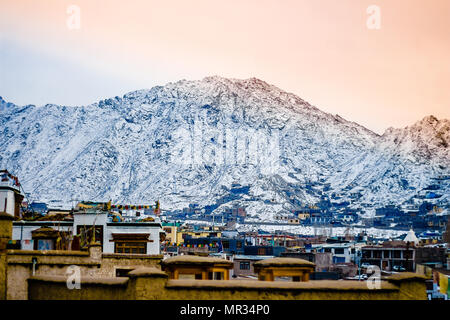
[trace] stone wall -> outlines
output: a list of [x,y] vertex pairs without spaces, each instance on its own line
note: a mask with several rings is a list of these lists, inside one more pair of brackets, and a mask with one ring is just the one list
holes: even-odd
[[12,227],[12,223],[13,217],[5,212],[0,212],[0,300],[5,300],[7,295],[7,249],[6,251],[8,241],[11,239]]
[[[125,282],[115,277],[117,269],[133,270],[139,267],[159,267],[163,255],[121,254],[102,254],[101,244],[97,243],[91,244],[88,251],[71,251],[51,250],[47,251],[31,250],[6,250],[6,245],[12,238],[12,216],[0,211],[0,300],[26,300],[29,294],[28,281],[29,277],[49,276],[64,279],[65,286],[69,275],[68,268],[72,266],[78,266],[82,277],[88,278],[86,285],[90,287],[94,295],[100,292],[109,298],[110,291],[103,293],[101,285],[107,284],[113,291],[117,288],[123,288]],[[99,279],[103,279],[105,281],[95,282]],[[51,282],[46,284],[51,286]]]
[[[7,240],[11,238],[11,219],[0,212],[0,299],[73,300],[100,300],[104,299],[115,300],[189,299],[206,300],[262,300],[267,299],[300,300],[305,299],[366,300],[385,299],[390,300],[405,299],[426,300],[425,277],[417,274],[401,273],[381,281],[381,287],[377,289],[369,289],[366,281],[342,281],[324,280],[303,282],[232,280],[169,280],[167,275],[158,268],[162,256],[102,254],[100,245],[94,244],[89,248],[89,252],[73,251],[40,251],[6,250]],[[81,289],[68,289],[66,269],[73,265],[79,266],[81,273]],[[126,277],[115,277],[116,268],[133,269]]]
[[96,299],[167,300],[307,300],[379,300],[400,300],[404,299],[421,300],[426,300],[425,278],[413,273],[405,273],[383,280],[379,289],[369,289],[365,281],[338,281],[328,280],[301,282],[234,280],[169,280],[167,274],[155,268],[140,268],[129,273],[128,278],[103,279],[96,280],[88,279],[82,280],[80,289],[68,289],[64,277],[46,276],[37,276],[29,278],[29,298],[38,300],[53,299],[76,299]]
[[80,269],[81,276],[93,279],[108,278],[112,278],[116,277],[116,269],[127,269],[131,270],[141,267],[159,266],[162,256],[158,255],[118,254],[101,254],[101,246],[96,245],[89,247],[89,252],[77,251],[60,251],[56,250],[48,251],[41,251],[9,250],[7,254],[7,300],[23,300],[28,298],[28,288],[27,279],[33,276],[38,276],[42,275],[51,276],[61,276],[67,279],[68,266],[78,266]]

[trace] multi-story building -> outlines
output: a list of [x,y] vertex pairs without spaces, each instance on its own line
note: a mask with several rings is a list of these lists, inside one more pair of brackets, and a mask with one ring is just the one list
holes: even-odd
[[400,266],[406,269],[406,271],[415,271],[415,246],[401,241],[389,241],[391,242],[386,242],[381,245],[374,245],[364,246],[362,249],[362,256],[361,263],[367,263],[378,266],[383,270],[390,271],[394,269],[394,266]]
[[20,192],[20,184],[17,177],[13,175],[6,170],[0,170],[0,212],[5,212],[16,218],[20,218],[20,205],[25,196]]
[[185,239],[190,238],[197,238],[216,237],[221,238],[222,236],[222,231],[221,229],[220,231],[218,227],[200,228],[191,228],[185,227],[187,228],[182,228],[178,229],[177,234],[176,241],[177,245],[182,245],[185,241]]
[[161,224],[158,217],[148,217],[143,221],[114,221],[113,217],[106,211],[98,210],[74,211],[70,220],[56,221],[27,221],[21,220],[13,222],[12,242],[15,244],[15,248],[30,250],[79,250],[87,247],[93,241],[100,242],[103,253],[126,253],[149,254],[160,254],[160,240]]
[[162,228],[165,234],[165,240],[168,245],[172,245],[177,243],[177,239],[178,229],[180,228],[181,224],[182,223],[168,222],[162,222]]
[[240,277],[257,277],[253,264],[258,261],[259,261],[271,258],[275,256],[252,255],[235,255],[233,258],[233,276]]
[[332,253],[332,260],[334,264],[339,263],[349,263],[353,261],[356,255],[355,250],[355,245],[351,243],[327,243],[323,244],[316,244],[312,245],[313,249],[314,249],[318,252]]

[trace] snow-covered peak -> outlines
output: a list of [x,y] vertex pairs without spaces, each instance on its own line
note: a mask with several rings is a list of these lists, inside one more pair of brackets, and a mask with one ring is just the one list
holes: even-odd
[[396,129],[390,128],[382,135],[383,145],[393,153],[409,157],[418,161],[430,160],[437,164],[450,166],[450,121],[446,119],[438,119],[431,115],[411,125],[401,129]]
[[[407,128],[389,130],[382,137],[355,123],[322,111],[295,95],[255,78],[240,80],[214,76],[195,81],[183,80],[156,87],[129,92],[121,97],[111,97],[90,105],[71,107],[48,105],[38,108],[31,106],[21,107],[7,112],[8,117],[0,117],[0,166],[19,176],[25,190],[36,200],[67,200],[74,199],[145,204],[160,200],[164,209],[180,209],[192,203],[218,206],[217,210],[236,205],[248,208],[248,213],[264,217],[272,216],[276,213],[289,213],[300,205],[309,205],[317,202],[325,195],[338,194],[341,200],[355,201],[354,206],[362,203],[383,204],[390,202],[403,202],[429,183],[433,177],[446,173],[450,148],[445,146],[450,131],[448,120],[436,120],[429,117]],[[357,194],[356,190],[362,190],[358,200],[351,200],[350,193]],[[244,186],[241,191],[233,190],[235,182]],[[2,115],[7,104],[1,98],[0,103]]]
[[15,107],[16,107],[16,105],[10,102],[5,101],[0,95],[0,112],[5,111],[8,109]]

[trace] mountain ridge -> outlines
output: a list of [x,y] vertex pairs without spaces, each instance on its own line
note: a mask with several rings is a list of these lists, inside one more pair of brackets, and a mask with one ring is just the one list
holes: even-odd
[[[216,210],[235,205],[247,207],[250,213],[270,220],[276,212],[289,213],[300,205],[311,204],[333,193],[347,193],[359,186],[364,189],[355,206],[365,203],[386,204],[392,201],[402,203],[429,184],[434,176],[448,174],[449,154],[449,120],[428,116],[405,128],[388,130],[379,135],[356,123],[322,111],[294,94],[286,92],[257,78],[241,80],[212,76],[199,80],[182,80],[151,88],[138,90],[83,106],[61,106],[50,104],[40,107],[30,105],[19,107],[0,98],[0,111],[3,115],[0,148],[5,151],[0,158],[0,164],[20,177],[27,191],[40,200],[59,199],[66,201],[73,199],[139,202],[159,200],[169,209],[180,209],[190,203],[213,204],[232,193],[231,186],[234,182],[250,186],[250,191],[219,205]],[[319,187],[306,188],[311,181],[319,183]],[[322,191],[325,184],[330,184],[330,191]],[[252,134],[261,138],[254,143]]]

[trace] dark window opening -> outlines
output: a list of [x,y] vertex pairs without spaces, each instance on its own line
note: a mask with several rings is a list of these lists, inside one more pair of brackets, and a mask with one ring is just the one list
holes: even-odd
[[116,269],[116,277],[127,277],[129,272],[133,270],[134,269]]
[[250,262],[240,262],[240,269],[243,270],[250,270]]
[[[92,242],[93,238],[93,229],[94,229],[92,225],[78,225],[77,228],[77,235],[80,235],[80,244],[81,248],[87,248],[90,243]],[[103,226],[95,226],[95,241],[100,243],[101,244],[103,249]]]
[[147,243],[145,242],[115,242],[115,253],[139,254],[146,254],[147,252]]

